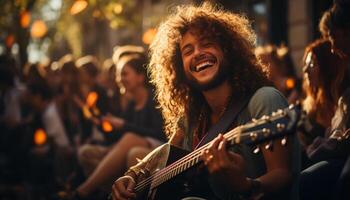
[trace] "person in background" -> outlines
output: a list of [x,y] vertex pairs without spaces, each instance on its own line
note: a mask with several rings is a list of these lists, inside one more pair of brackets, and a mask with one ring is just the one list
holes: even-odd
[[269,67],[269,72],[270,72],[269,76],[275,87],[287,97],[289,103],[295,103],[299,99],[301,90],[299,78],[296,75],[294,67],[288,48],[284,46],[278,47],[274,45],[265,45],[267,46],[257,47],[255,50],[256,55],[261,59],[262,63]]
[[[79,151],[79,157],[81,165],[86,168],[89,167],[90,175],[73,193],[60,193],[59,196],[63,199],[86,198],[90,196],[99,189],[107,187],[109,192],[110,186],[116,178],[122,174],[126,170],[127,164],[128,154],[130,150],[136,147],[148,149],[150,151],[165,141],[165,136],[162,131],[163,123],[161,115],[156,107],[151,89],[149,85],[145,65],[147,60],[145,56],[138,54],[131,54],[124,57],[119,61],[118,65],[121,69],[119,71],[120,80],[125,90],[130,96],[131,100],[128,105],[124,114],[119,117],[108,115],[101,119],[107,121],[112,124],[114,131],[108,134],[118,134],[122,137],[115,143],[108,147],[87,146]],[[102,158],[94,160],[99,162],[95,168],[93,168],[93,155],[99,153]]]
[[53,162],[55,176],[58,182],[65,182],[72,172],[72,168],[74,163],[75,155],[74,149],[68,138],[63,122],[60,116],[58,111],[57,104],[53,98],[52,92],[49,87],[47,81],[45,79],[38,81],[28,84],[28,97],[29,101],[37,113],[38,112],[40,114],[44,132],[47,136],[47,142],[42,145],[34,146],[34,153],[40,154],[41,153],[52,150],[54,153],[54,157]]
[[[318,131],[314,131],[314,137],[318,135],[324,135],[325,129],[331,126],[331,120],[334,114],[337,102],[342,93],[348,85],[348,79],[345,75],[345,70],[346,70],[344,61],[336,54],[331,53],[331,42],[326,39],[318,39],[306,47],[303,60],[304,65],[303,70],[304,74],[303,79],[303,91],[305,96],[302,101],[303,107],[311,121],[315,124],[314,128],[318,127]],[[310,138],[305,137],[306,144],[313,140],[312,133],[309,133]]]
[[106,90],[107,98],[107,107],[108,113],[109,113],[113,115],[120,115],[122,111],[120,100],[121,98],[120,89],[117,83],[116,82],[116,66],[113,62],[112,59],[108,59],[104,61],[103,66],[101,72],[97,78],[97,80],[98,84]]
[[[344,163],[344,156],[327,156],[327,152],[323,152],[323,147],[328,146],[323,142],[336,137],[334,134],[337,128],[335,123],[332,119],[336,110],[338,101],[341,96],[350,83],[345,74],[346,69],[344,60],[337,54],[331,53],[331,41],[324,39],[319,39],[308,45],[305,50],[304,59],[304,77],[303,88],[306,96],[303,101],[303,107],[307,114],[309,128],[306,129],[299,135],[303,144],[308,157],[311,159],[311,163],[316,163],[301,172],[300,181],[300,191],[301,199],[331,199],[334,191],[334,187]],[[336,155],[334,150],[332,155]]]

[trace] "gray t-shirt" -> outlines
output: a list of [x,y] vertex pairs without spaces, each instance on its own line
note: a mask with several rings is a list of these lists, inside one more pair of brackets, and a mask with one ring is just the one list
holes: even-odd
[[[247,106],[239,113],[236,119],[234,124],[238,126],[248,123],[253,118],[258,119],[265,115],[271,115],[271,113],[280,109],[286,108],[288,104],[284,96],[276,89],[272,87],[262,87],[255,92],[248,102]],[[246,145],[242,144],[241,145],[237,145],[231,148],[231,150],[238,153],[242,155],[246,162],[246,176],[252,178],[256,178],[266,173],[266,166],[263,155],[261,151],[256,154],[253,153],[254,147],[250,147]],[[223,199],[234,199],[235,194],[233,194],[229,191],[223,191],[218,185],[210,181],[210,184],[214,192],[219,195]],[[185,139],[183,144],[185,149],[191,149],[192,134],[186,134]],[[292,140],[296,140],[294,135]],[[298,169],[295,169],[296,173],[298,172]],[[290,141],[292,144],[296,143]],[[298,163],[292,163],[294,164],[298,165]],[[297,167],[291,167],[294,168],[299,168]]]

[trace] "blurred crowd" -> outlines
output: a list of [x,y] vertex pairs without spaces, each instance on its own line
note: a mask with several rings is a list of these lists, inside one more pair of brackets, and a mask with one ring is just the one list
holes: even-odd
[[[7,55],[0,56],[0,169],[0,199],[42,199],[63,198],[68,191],[77,191],[84,196],[94,199],[104,198],[108,195],[113,181],[152,150],[167,140],[163,130],[163,120],[154,98],[153,87],[148,81],[147,66],[147,50],[140,46],[125,45],[117,47],[111,58],[103,61],[99,60],[92,54],[76,59],[70,54],[44,65],[40,64],[28,64],[22,68],[16,65],[15,60]],[[350,1],[338,1],[343,3],[336,4],[323,15],[319,25],[322,37],[310,43],[305,49],[303,60],[298,63],[293,63],[288,46],[265,45],[256,48],[255,53],[268,68],[271,82],[287,99],[290,104],[300,101],[306,114],[303,125],[299,131],[301,150],[300,199],[338,199],[337,195],[347,193],[345,189],[349,181],[349,155],[350,149],[349,138],[350,115],[349,111],[350,97],[350,63]],[[302,76],[296,74],[297,68],[301,68]]]

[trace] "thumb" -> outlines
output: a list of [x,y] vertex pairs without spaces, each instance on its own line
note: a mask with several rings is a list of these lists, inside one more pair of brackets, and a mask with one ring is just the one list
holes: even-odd
[[125,188],[129,191],[133,191],[135,183],[134,179],[130,177],[129,181],[127,183],[127,188]]

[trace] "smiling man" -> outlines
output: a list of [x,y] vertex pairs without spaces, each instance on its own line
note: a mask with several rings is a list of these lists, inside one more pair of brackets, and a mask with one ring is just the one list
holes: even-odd
[[[223,133],[239,125],[245,124],[253,118],[259,118],[287,106],[285,98],[274,88],[268,87],[269,83],[267,79],[265,68],[256,57],[253,52],[255,40],[255,36],[247,19],[239,15],[219,9],[210,4],[206,3],[200,6],[181,6],[161,24],[151,46],[151,59],[150,66],[151,80],[155,84],[157,96],[166,124],[165,128],[170,138],[170,143],[188,150],[192,151],[209,142],[213,141],[201,154],[209,176],[199,175],[193,179],[202,179],[208,183],[210,192],[205,189],[201,189],[191,197],[187,197],[168,192],[166,199],[285,199],[293,198],[290,192],[292,183],[291,144],[286,148],[275,142],[272,150],[261,148],[260,153],[254,154],[252,148],[243,144],[234,146],[231,151],[227,151],[226,139],[219,133]],[[148,168],[153,155],[149,155],[142,162],[128,170],[125,176],[118,179],[112,187],[114,199],[130,199],[136,197],[134,187],[141,174]]]

